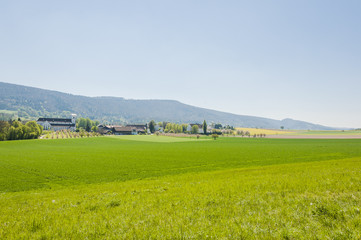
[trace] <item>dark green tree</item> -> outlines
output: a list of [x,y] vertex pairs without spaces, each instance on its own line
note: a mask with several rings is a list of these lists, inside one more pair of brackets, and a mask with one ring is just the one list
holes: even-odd
[[149,126],[148,124],[150,132],[153,133],[155,132],[155,125],[156,125],[154,120],[152,120],[149,122]]
[[207,124],[205,119],[202,126],[203,130],[203,133],[206,134],[207,134]]
[[85,130],[88,132],[92,131],[91,130],[92,125],[92,121],[88,118],[86,120],[86,125]]

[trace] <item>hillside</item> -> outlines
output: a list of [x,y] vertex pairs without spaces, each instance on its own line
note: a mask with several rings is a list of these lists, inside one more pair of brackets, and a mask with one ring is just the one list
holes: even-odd
[[105,122],[123,122],[134,123],[147,122],[151,120],[190,123],[196,122],[201,123],[205,119],[209,122],[227,124],[240,127],[250,127],[278,129],[282,126],[287,129],[331,130],[332,128],[301,121],[289,119],[279,120],[251,116],[239,115],[201,108],[188,105],[172,100],[132,100],[116,97],[88,97],[24,86],[0,82],[0,110],[12,111],[16,111],[18,116],[23,118],[32,119],[39,117],[66,117],[71,113],[75,113],[79,116],[83,117],[87,117]]

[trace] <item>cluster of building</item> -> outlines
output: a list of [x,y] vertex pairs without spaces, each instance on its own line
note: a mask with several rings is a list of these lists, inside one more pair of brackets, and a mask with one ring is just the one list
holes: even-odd
[[118,125],[99,125],[98,128],[98,132],[102,134],[106,134],[123,135],[135,135],[149,133],[146,124],[135,124],[131,125],[122,126]]
[[55,130],[53,131],[66,130],[75,131],[76,129],[76,114],[71,114],[71,117],[69,118],[39,118],[37,121],[38,124],[42,126],[44,130]]
[[[98,132],[102,134],[126,135],[135,135],[149,133],[149,129],[146,124],[132,124],[124,126],[116,125],[104,125],[102,124],[98,126]],[[42,126],[44,130],[52,130],[56,131],[65,130],[76,131],[76,120],[77,114],[72,114],[70,118],[39,118],[37,121],[38,124]],[[203,128],[201,124],[188,124],[187,131],[191,132],[193,126],[196,125],[198,126],[198,133],[203,135]],[[155,128],[156,131],[163,132],[163,127],[156,125]],[[209,125],[207,131],[211,131],[210,127]]]

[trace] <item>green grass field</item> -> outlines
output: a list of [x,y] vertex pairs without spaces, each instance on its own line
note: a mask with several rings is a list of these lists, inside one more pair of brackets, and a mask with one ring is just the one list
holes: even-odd
[[225,239],[361,239],[361,139],[330,140],[302,139],[260,139],[224,138],[202,141],[193,139],[150,136],[122,136],[77,139],[37,140],[0,142],[0,239],[202,239],[212,238]]
[[314,130],[310,131],[301,131],[299,130],[292,132],[286,134],[291,135],[337,135],[335,136],[340,135],[361,135],[361,131],[359,130],[344,130],[346,131],[340,130],[332,130],[318,131]]
[[146,142],[159,142],[166,143],[181,142],[196,141],[211,140],[210,138],[204,137],[197,139],[194,135],[190,135],[190,137],[189,138],[183,137],[168,137],[152,135],[124,135],[116,136],[112,135],[110,136],[106,136],[108,137],[117,139],[122,140],[141,141]]

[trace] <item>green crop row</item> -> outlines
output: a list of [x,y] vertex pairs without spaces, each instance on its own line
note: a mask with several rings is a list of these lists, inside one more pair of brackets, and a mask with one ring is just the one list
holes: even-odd
[[[279,139],[257,139],[223,138],[208,141],[160,142],[133,141],[128,139],[109,137],[93,138],[41,140],[14,141],[0,142],[0,192],[19,191],[41,188],[55,188],[64,186],[105,182],[122,181],[179,174],[191,172],[201,172],[225,169],[293,163],[330,160],[357,157],[361,157],[361,140],[357,139],[339,140],[324,140],[302,139],[297,140]],[[165,137],[150,136],[154,138],[172,139]]]

